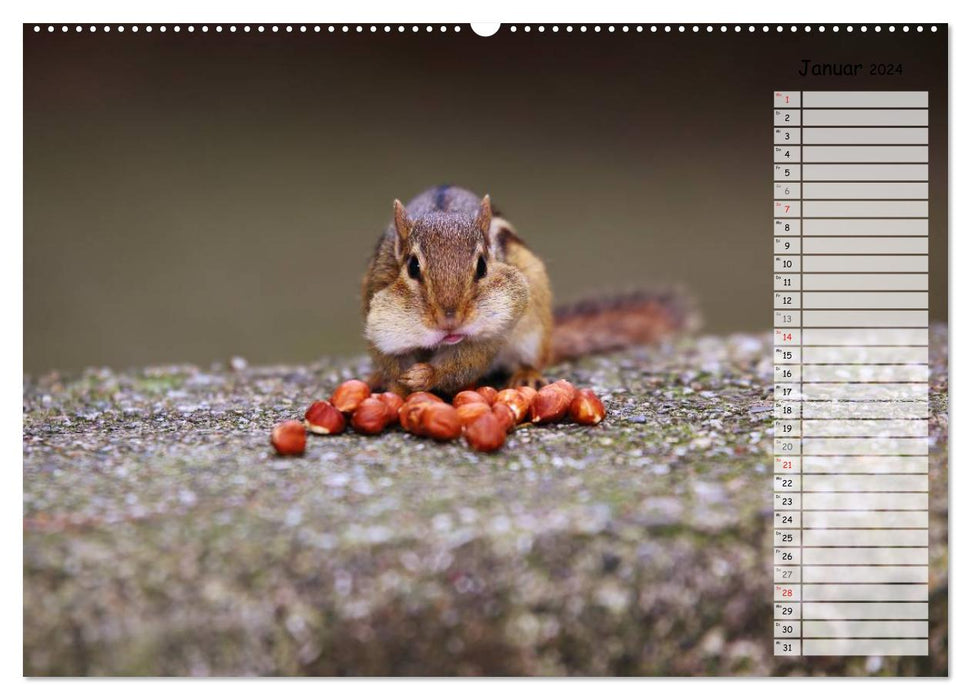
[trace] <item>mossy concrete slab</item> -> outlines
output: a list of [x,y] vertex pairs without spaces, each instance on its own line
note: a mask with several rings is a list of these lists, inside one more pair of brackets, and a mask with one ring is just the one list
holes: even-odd
[[939,327],[932,332],[931,433],[931,656],[902,658],[773,657],[771,632],[773,373],[769,335],[708,337],[586,360],[550,371],[601,393],[609,417],[595,429],[566,425],[518,429],[498,455],[475,454],[460,443],[438,444],[398,432],[311,439],[304,458],[276,458],[267,443],[272,424],[296,416],[345,378],[366,375],[365,361],[324,361],[307,367],[177,366],[27,378],[24,389],[24,670],[27,675],[446,674],[942,674],[947,672],[947,334]]

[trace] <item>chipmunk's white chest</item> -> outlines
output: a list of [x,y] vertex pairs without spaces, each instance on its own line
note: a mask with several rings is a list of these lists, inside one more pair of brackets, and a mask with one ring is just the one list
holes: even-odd
[[540,355],[542,348],[542,331],[533,324],[532,329],[521,320],[514,328],[510,334],[507,342],[499,352],[493,363],[493,370],[500,370],[513,371],[524,365],[537,367],[540,363]]

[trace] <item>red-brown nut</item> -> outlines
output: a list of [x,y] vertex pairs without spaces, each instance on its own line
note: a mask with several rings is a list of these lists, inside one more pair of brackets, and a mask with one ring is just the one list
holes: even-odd
[[384,392],[375,396],[385,404],[389,412],[389,425],[393,425],[398,424],[399,420],[398,411],[404,403],[404,399],[393,392]]
[[500,425],[507,433],[513,429],[516,425],[515,416],[513,410],[508,404],[496,403],[491,408],[493,413],[499,421]]
[[529,405],[531,405],[537,393],[537,390],[530,386],[523,385],[525,386],[520,386],[517,390],[526,398]]
[[371,393],[369,386],[363,381],[353,379],[345,382],[338,386],[332,395],[330,401],[337,409],[344,413],[354,413],[364,399],[370,397]]
[[430,402],[422,404],[423,408],[419,415],[421,434],[436,440],[445,441],[452,440],[460,436],[462,432],[462,425],[457,411],[453,406],[443,403]]
[[346,424],[345,416],[328,401],[315,401],[305,413],[304,424],[309,432],[321,435],[335,435],[344,431]]
[[576,389],[574,385],[568,381],[561,379],[549,385],[564,392],[570,402],[575,398],[576,393]]
[[530,418],[533,423],[547,423],[560,420],[566,415],[573,398],[562,388],[551,384],[540,389],[532,403],[530,410]]
[[387,427],[391,420],[389,410],[386,404],[377,397],[368,397],[362,401],[351,417],[351,423],[356,431],[363,434],[374,435],[380,433]]
[[464,431],[465,438],[468,444],[472,449],[483,452],[492,452],[502,447],[506,438],[506,432],[494,413],[486,413],[479,417],[467,426]]
[[429,392],[414,392],[405,397],[405,402],[421,402],[426,401],[438,403],[444,403],[444,400],[438,396]]
[[466,390],[467,391],[462,391],[455,395],[452,402],[453,406],[457,408],[470,403],[482,403],[488,405],[488,401],[479,392]]
[[491,412],[493,408],[484,402],[471,402],[460,406],[456,409],[459,417],[460,422],[464,427],[472,421],[485,413]]
[[398,411],[398,416],[399,422],[402,428],[411,433],[417,435],[422,435],[421,418],[421,414],[425,406],[432,402],[419,400],[420,401],[406,401]]
[[596,425],[605,417],[605,409],[601,401],[591,389],[581,389],[576,392],[576,396],[570,405],[569,412],[570,418],[575,422],[582,425]]
[[475,390],[486,400],[486,402],[490,405],[494,404],[498,393],[496,389],[490,386],[482,386]]
[[512,410],[517,424],[521,422],[527,415],[530,405],[528,400],[524,394],[517,389],[504,389],[497,394],[496,400],[495,404],[505,404]]
[[271,432],[271,444],[279,455],[299,455],[304,453],[306,445],[306,431],[303,424],[296,420],[289,420],[276,425]]

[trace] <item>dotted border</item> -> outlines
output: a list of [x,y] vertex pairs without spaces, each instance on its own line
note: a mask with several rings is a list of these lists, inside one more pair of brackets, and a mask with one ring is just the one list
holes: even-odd
[[[34,24],[33,33],[69,33],[96,32],[165,33],[281,33],[372,33],[432,33],[463,32],[461,25],[381,25],[259,24],[123,25],[80,25]],[[704,34],[727,33],[757,33],[764,34],[789,32],[820,33],[883,32],[922,33],[926,30],[933,33],[939,31],[939,25],[767,25],[670,24],[656,25],[523,25],[501,25],[499,32],[546,33],[547,29],[552,33],[602,33],[689,33]]]

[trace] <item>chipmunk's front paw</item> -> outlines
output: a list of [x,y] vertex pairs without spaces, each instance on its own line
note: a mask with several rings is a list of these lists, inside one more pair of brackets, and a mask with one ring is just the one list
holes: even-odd
[[434,380],[435,372],[434,367],[427,363],[415,363],[398,378],[398,384],[406,388],[409,392],[427,391],[432,388]]
[[534,389],[538,389],[547,384],[547,382],[541,373],[537,370],[531,367],[523,367],[513,373],[508,382],[508,388],[517,388],[521,386],[528,386]]

